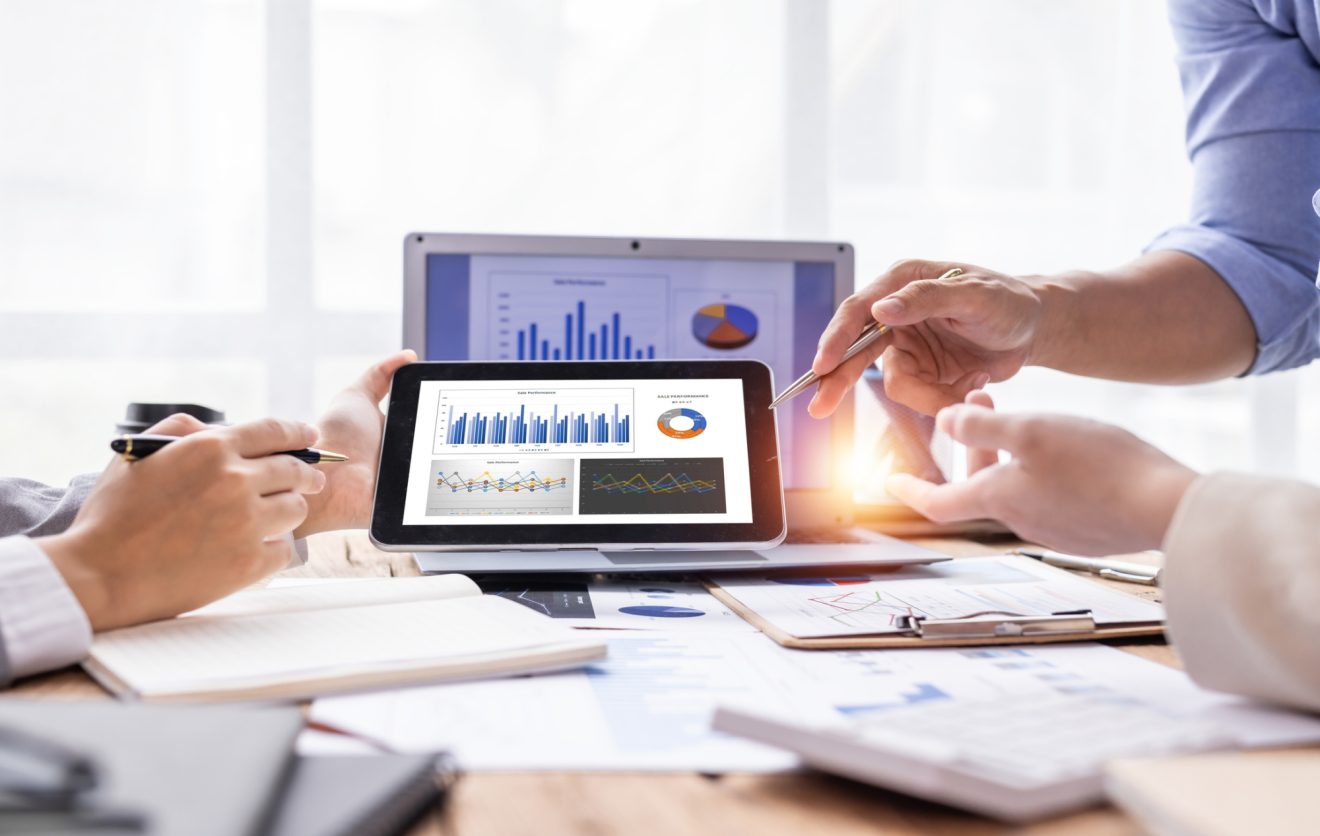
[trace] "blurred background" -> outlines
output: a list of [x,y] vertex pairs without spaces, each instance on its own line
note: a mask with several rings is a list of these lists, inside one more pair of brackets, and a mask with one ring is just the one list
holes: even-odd
[[[7,473],[58,482],[103,464],[108,436],[128,401],[195,401],[225,409],[234,421],[270,414],[311,418],[337,388],[400,344],[401,239],[408,230],[659,236],[842,239],[856,244],[861,284],[901,257],[953,258],[1018,273],[1114,266],[1185,215],[1191,177],[1182,149],[1183,113],[1164,5],[1150,0],[628,0],[6,0],[0,7],[0,422]],[[1122,424],[1196,467],[1245,469],[1320,479],[1320,366],[1309,370],[1181,389],[1113,384],[1034,369],[991,389],[1005,408],[1078,412]]]

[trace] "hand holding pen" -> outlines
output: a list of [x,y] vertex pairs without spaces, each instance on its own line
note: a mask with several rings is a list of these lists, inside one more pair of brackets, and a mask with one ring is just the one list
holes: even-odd
[[[1045,331],[1046,298],[1053,292],[1050,287],[969,264],[945,261],[904,260],[844,301],[823,333],[812,370],[823,378],[807,410],[818,419],[832,413],[869,366],[882,357],[886,396],[923,414],[933,415],[943,407],[962,402],[969,392],[982,387],[990,380],[1005,380],[1017,373],[1030,357],[1048,357],[1051,341]],[[874,321],[892,329],[845,363],[841,358],[866,325]]]
[[[127,461],[136,461],[147,457],[182,437],[154,434],[130,434],[117,437],[110,442],[111,450],[121,455]],[[288,455],[310,464],[316,464],[347,461],[348,457],[342,454],[310,448],[276,451],[270,455]]]
[[[831,370],[818,374],[815,368],[805,373],[775,398],[770,406],[774,408],[804,392],[827,375],[832,374],[844,364],[874,344],[890,330],[889,326],[874,320],[867,324],[845,351],[842,357]],[[962,274],[962,269],[955,267],[944,272],[937,280],[946,280]]]

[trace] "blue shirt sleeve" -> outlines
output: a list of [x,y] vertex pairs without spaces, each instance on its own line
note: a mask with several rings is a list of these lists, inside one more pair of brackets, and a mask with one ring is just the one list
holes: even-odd
[[1206,262],[1241,297],[1257,332],[1257,355],[1249,373],[1260,373],[1302,365],[1320,357],[1320,290],[1317,286],[1317,265],[1320,260],[1320,223],[1311,204],[1320,182],[1320,0],[1170,0],[1170,17],[1179,53],[1177,58],[1187,109],[1187,148],[1194,169],[1191,222],[1162,233],[1146,251],[1177,250]]

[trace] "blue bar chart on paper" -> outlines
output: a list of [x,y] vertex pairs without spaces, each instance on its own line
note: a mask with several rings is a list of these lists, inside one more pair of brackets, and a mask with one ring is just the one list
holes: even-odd
[[523,452],[550,451],[633,451],[633,389],[575,388],[540,390],[499,389],[441,390],[434,439],[434,453]]
[[662,358],[667,353],[668,279],[661,276],[563,276],[552,274],[495,273],[491,278],[491,299],[494,322],[490,334],[493,359],[514,360],[638,360]]

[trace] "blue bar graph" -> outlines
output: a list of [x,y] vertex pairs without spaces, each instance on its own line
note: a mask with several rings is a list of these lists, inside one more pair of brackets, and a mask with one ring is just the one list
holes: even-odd
[[631,443],[631,417],[628,409],[616,403],[609,407],[597,410],[586,410],[559,404],[550,404],[531,410],[525,405],[515,410],[484,412],[477,410],[458,411],[454,406],[449,406],[445,443],[453,446],[627,444]]
[[582,360],[655,359],[655,345],[635,345],[632,336],[623,332],[624,325],[620,312],[614,311],[601,317],[599,326],[587,325],[586,301],[578,300],[572,311],[564,315],[563,345],[555,345],[549,340],[557,325],[544,327],[534,322],[517,331],[517,360]]

